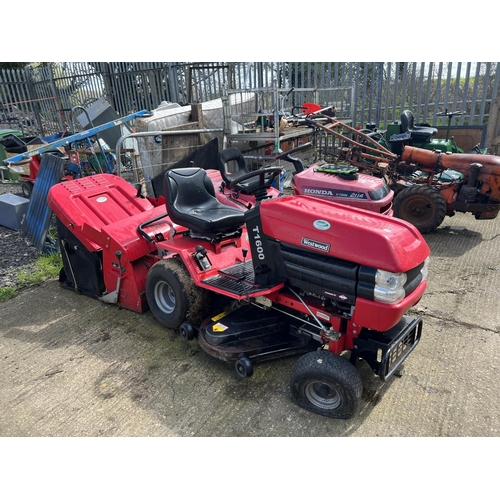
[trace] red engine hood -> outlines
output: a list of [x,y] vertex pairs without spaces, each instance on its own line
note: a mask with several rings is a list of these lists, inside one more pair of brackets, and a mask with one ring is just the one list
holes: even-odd
[[297,195],[292,197],[286,197],[265,201],[260,206],[263,230],[266,235],[280,241],[321,254],[326,254],[360,264],[393,272],[404,272],[422,263],[430,254],[430,249],[418,230],[412,225],[399,219],[391,218],[364,210],[306,196]]
[[[312,166],[297,174],[293,178],[292,183],[296,194],[312,196],[323,199],[356,207],[391,216],[393,215],[392,208],[392,204],[394,192],[390,190],[383,179],[364,174],[357,174],[357,180],[347,180],[338,175],[316,171],[315,165]],[[376,197],[372,195],[376,193]]]
[[323,188],[326,190],[333,188],[341,189],[346,191],[350,191],[354,190],[365,193],[378,189],[386,183],[383,179],[366,174],[358,173],[358,180],[350,180],[344,179],[338,175],[316,171],[314,164],[293,177],[293,182],[296,186],[301,187],[307,185],[318,188]]

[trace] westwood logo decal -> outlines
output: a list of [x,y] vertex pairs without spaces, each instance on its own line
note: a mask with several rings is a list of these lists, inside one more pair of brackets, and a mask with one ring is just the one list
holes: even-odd
[[303,237],[301,241],[302,245],[311,248],[325,252],[329,252],[330,248],[330,244],[320,242],[304,237]]

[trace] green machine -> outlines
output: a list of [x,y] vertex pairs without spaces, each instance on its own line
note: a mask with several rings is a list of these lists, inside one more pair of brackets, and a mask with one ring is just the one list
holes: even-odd
[[[377,130],[374,124],[367,125],[367,129],[361,131],[369,136],[378,142],[384,147],[397,155],[401,155],[403,148],[407,145],[423,149],[445,153],[459,153],[463,154],[464,150],[457,145],[453,137],[450,138],[451,119],[455,116],[466,114],[462,111],[450,111],[446,110],[436,115],[448,117],[446,137],[443,139],[434,138],[438,131],[438,129],[428,124],[414,124],[414,114],[409,110],[406,110],[401,113],[400,120],[394,121],[388,125],[386,132]],[[462,179],[464,175],[449,169],[439,175],[442,181],[451,182],[449,181]],[[474,147],[472,152],[479,154],[486,154],[488,149],[480,149],[478,145]],[[422,173],[418,171],[414,174],[418,176]]]
[[[384,146],[389,145],[389,149],[396,154],[401,154],[403,146],[410,145],[414,147],[447,153],[465,153],[456,143],[453,137],[450,137],[451,122],[453,117],[466,114],[462,111],[449,111],[445,108],[445,112],[437,113],[438,117],[448,117],[446,136],[444,139],[438,139],[433,137],[438,133],[438,129],[428,124],[414,124],[414,114],[410,110],[406,110],[401,113],[400,119],[389,124],[385,133],[385,141]],[[478,145],[474,147],[474,152],[478,154],[486,154],[486,150],[481,150]]]
[[10,135],[21,137],[24,135],[22,131],[10,129],[0,129],[0,181],[12,181],[16,182],[20,180],[20,176],[18,174],[11,172],[8,168],[4,166],[4,162],[7,158],[7,152],[5,148],[1,142],[1,140]]

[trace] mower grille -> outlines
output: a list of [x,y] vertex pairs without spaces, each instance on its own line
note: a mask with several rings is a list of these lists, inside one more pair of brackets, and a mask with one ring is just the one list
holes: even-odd
[[343,304],[354,305],[356,298],[357,275],[359,266],[353,263],[316,253],[300,250],[293,247],[281,244],[280,250],[286,271],[288,280],[292,286],[296,286],[304,291],[326,296],[330,298],[340,300]]

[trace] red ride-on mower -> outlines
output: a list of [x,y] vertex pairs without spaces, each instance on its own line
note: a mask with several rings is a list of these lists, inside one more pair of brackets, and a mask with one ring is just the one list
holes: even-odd
[[[361,397],[363,383],[354,362],[362,357],[383,381],[388,379],[419,343],[422,329],[421,319],[408,316],[406,312],[419,301],[426,287],[429,248],[417,230],[406,222],[363,210],[303,195],[260,200],[282,168],[273,167],[246,174],[239,181],[258,180],[257,204],[245,212],[217,201],[212,181],[203,169],[193,167],[166,171],[164,178],[166,205],[154,206],[121,177],[103,174],[62,183],[51,188],[48,199],[57,219],[60,246],[64,265],[60,277],[62,284],[84,294],[140,312],[150,309],[155,317],[168,328],[178,329],[187,341],[196,338],[204,352],[234,365],[238,376],[251,377],[256,362],[301,354],[290,380],[291,397],[303,408],[328,417],[349,418],[354,414]],[[231,301],[231,312],[209,309],[211,297]]]
[[[292,155],[309,143],[276,156],[276,160],[283,160],[292,163],[295,170],[292,180],[292,186],[295,194],[308,195],[340,203],[391,216],[393,215],[392,204],[394,193],[384,179],[359,173],[357,167],[341,167],[323,162],[314,164],[305,169],[301,159]],[[247,168],[244,157],[238,148],[228,148],[219,153],[216,160],[218,170],[206,170],[214,185],[217,197],[222,203],[244,209],[255,207],[257,191],[259,187],[259,179]],[[272,187],[259,196],[275,198],[283,194],[277,189]]]

